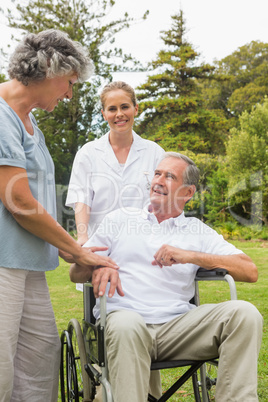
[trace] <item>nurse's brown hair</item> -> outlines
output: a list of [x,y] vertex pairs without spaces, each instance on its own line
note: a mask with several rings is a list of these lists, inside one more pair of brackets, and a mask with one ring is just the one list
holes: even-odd
[[107,93],[116,90],[122,90],[126,92],[129,95],[134,106],[135,107],[137,103],[136,95],[134,90],[131,86],[126,83],[122,81],[115,81],[105,85],[100,95],[100,98],[103,111],[105,108],[105,102]]

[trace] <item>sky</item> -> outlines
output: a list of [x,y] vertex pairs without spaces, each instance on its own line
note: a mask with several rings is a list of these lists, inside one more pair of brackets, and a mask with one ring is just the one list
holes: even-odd
[[[154,59],[160,49],[164,47],[163,42],[160,38],[160,31],[170,30],[172,22],[171,15],[177,14],[182,9],[186,20],[187,38],[196,50],[201,54],[200,60],[211,64],[215,60],[219,60],[232,53],[240,47],[254,40],[259,40],[268,44],[268,25],[267,21],[268,9],[268,0],[156,0],[116,0],[116,4],[107,18],[116,19],[128,12],[131,17],[138,18],[142,16],[146,10],[151,11],[146,21],[139,22],[116,36],[116,45],[142,62],[148,62]],[[135,87],[144,80],[146,74],[142,73],[115,74],[115,79],[123,79]],[[11,30],[4,25],[3,16],[0,15],[0,48],[5,48],[10,41]],[[6,4],[12,0],[4,0]],[[3,66],[3,61],[0,65]]]
[[[129,50],[138,59],[145,61],[152,61],[163,46],[164,42],[160,38],[160,31],[170,30],[172,23],[171,15],[177,14],[182,9],[186,20],[187,38],[196,50],[201,54],[200,60],[212,64],[215,59],[219,60],[231,54],[240,47],[254,40],[259,40],[268,44],[268,25],[267,21],[268,9],[268,0],[262,0],[161,0],[117,0],[117,9],[126,10],[133,15],[138,17],[148,8],[150,12],[148,19],[132,27],[118,37],[121,46],[125,51]],[[144,79],[144,74],[136,74],[131,78],[135,84],[139,84],[140,79]],[[125,74],[126,79],[131,74]]]

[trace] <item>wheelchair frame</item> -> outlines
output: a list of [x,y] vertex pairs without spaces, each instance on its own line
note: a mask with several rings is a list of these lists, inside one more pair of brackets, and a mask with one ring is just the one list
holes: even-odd
[[[102,384],[102,402],[113,402],[112,391],[108,378],[108,373],[106,357],[105,333],[106,311],[106,296],[100,297],[100,322],[96,325],[92,310],[95,304],[95,300],[91,284],[85,282],[84,287],[84,318],[82,322],[82,331],[79,322],[75,319],[71,319],[66,330],[63,331],[61,337],[61,363],[60,372],[61,394],[62,402],[80,402],[78,401],[90,402],[94,401],[96,394],[96,387]],[[149,394],[148,399],[149,402],[165,402],[191,377],[196,402],[210,402],[209,391],[210,387],[216,383],[216,378],[209,378],[207,371],[207,365],[217,366],[217,357],[213,360],[193,361],[189,360],[185,360],[158,362],[152,362],[151,366],[151,370],[159,370],[178,367],[189,367],[183,375],[158,399]],[[194,304],[200,306],[198,281],[226,281],[229,285],[231,301],[237,299],[235,282],[226,270],[218,268],[211,270],[207,270],[203,268],[199,268],[195,280],[195,289]]]

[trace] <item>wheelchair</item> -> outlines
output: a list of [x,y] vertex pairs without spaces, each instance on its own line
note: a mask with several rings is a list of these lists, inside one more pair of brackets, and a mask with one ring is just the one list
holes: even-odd
[[[61,351],[60,384],[61,398],[62,402],[93,402],[96,396],[97,387],[102,386],[102,402],[113,402],[112,390],[108,378],[105,342],[106,300],[106,296],[100,297],[100,319],[97,325],[92,312],[95,302],[95,298],[93,293],[93,289],[90,283],[84,283],[84,317],[82,321],[82,329],[79,322],[75,319],[71,319],[66,330],[61,333]],[[163,402],[169,400],[175,393],[191,377],[195,402],[208,402],[214,400],[214,391],[217,379],[217,373],[218,355],[215,359],[211,360],[194,361],[190,360],[183,360],[152,362],[151,366],[151,370],[161,370],[173,368],[186,367],[184,374],[171,385],[171,387],[158,399],[149,394],[148,397],[148,402]],[[236,300],[237,298],[235,282],[225,269],[217,268],[209,271],[199,267],[195,280],[195,294],[194,298],[191,302],[200,306],[198,282],[203,281],[224,281],[228,283],[229,287],[231,300]]]

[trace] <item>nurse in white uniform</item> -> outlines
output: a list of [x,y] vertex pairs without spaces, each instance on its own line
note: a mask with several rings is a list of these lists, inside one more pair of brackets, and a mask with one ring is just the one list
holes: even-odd
[[74,161],[67,196],[66,205],[74,208],[78,239],[79,244],[83,245],[96,230],[105,215],[115,209],[125,207],[132,207],[143,208],[149,201],[149,193],[150,183],[155,169],[163,155],[164,151],[160,146],[153,142],[142,138],[133,131],[134,118],[137,114],[138,108],[134,89],[125,83],[120,81],[111,83],[105,86],[100,96],[102,105],[102,115],[109,125],[110,131],[99,139],[85,144],[78,152]]
[[[74,160],[67,196],[66,205],[72,207],[75,211],[75,218],[79,245],[83,245],[96,230],[105,215],[115,209],[125,207],[132,207],[143,208],[149,201],[150,182],[153,177],[155,168],[162,158],[164,151],[160,146],[153,142],[142,138],[133,131],[134,118],[138,111],[136,96],[133,88],[124,82],[118,81],[105,86],[100,96],[102,107],[102,115],[108,123],[110,131],[99,139],[85,144],[78,152]],[[151,393],[157,397],[161,397],[161,385],[160,374],[157,370],[151,373],[150,385]],[[83,285],[77,283],[76,288],[83,291]],[[99,389],[96,400],[102,400]],[[121,228],[115,228],[115,232]]]

